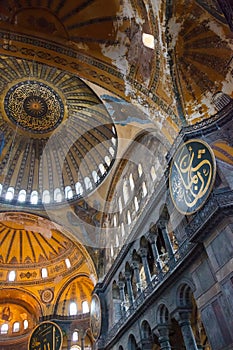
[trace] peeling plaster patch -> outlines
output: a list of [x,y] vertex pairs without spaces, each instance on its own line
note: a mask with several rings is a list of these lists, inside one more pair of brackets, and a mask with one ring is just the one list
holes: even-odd
[[111,59],[113,64],[119,69],[119,71],[125,75],[127,75],[129,67],[128,66],[127,58],[126,57],[128,49],[127,45],[128,39],[126,34],[119,31],[118,30],[117,37],[117,41],[120,43],[116,46],[114,46],[102,44],[100,45],[103,55]]
[[231,68],[227,74],[225,80],[222,84],[222,92],[232,97],[233,97],[233,67],[231,67]]
[[229,40],[230,39],[227,39],[222,27],[217,23],[212,20],[209,20],[207,24],[207,25],[211,31],[215,33],[218,36],[224,41],[228,42],[228,45],[233,48],[232,44],[231,46]]
[[201,101],[201,105],[202,105],[206,106],[207,112],[209,115],[210,116],[214,115],[216,112],[216,110],[214,106],[212,101],[213,95],[211,92],[207,92],[203,97]]
[[[186,115],[187,122],[191,122],[197,119],[204,118],[208,118],[212,116],[216,113],[216,110],[214,105],[212,101],[213,95],[211,92],[207,92],[202,98],[199,104],[190,103],[186,105],[186,110],[190,111],[188,115]],[[201,112],[198,111],[200,110]]]
[[[122,6],[121,7],[120,11],[118,11],[116,15],[118,18],[122,18],[122,25],[123,23],[123,19],[126,18],[130,19],[131,20],[133,19],[137,24],[141,24],[141,26],[144,22],[144,20],[138,16],[137,17],[132,7],[130,2],[123,2]],[[121,24],[121,21],[119,21],[118,24],[118,26],[120,22]]]
[[172,49],[174,49],[175,48],[179,33],[182,28],[183,23],[181,22],[176,22],[176,18],[171,18],[168,23],[168,30],[171,40],[169,44],[169,48]]

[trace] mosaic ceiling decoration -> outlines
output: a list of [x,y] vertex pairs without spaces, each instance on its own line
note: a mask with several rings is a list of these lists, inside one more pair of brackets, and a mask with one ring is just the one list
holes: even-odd
[[51,87],[42,82],[35,80],[28,80],[26,81],[22,81],[12,86],[7,93],[4,100],[4,107],[6,114],[13,123],[24,130],[27,130],[33,133],[39,133],[41,134],[49,132],[55,129],[62,121],[64,117],[64,105],[61,98],[57,92]]
[[109,114],[95,93],[81,80],[76,76],[40,63],[3,56],[0,59],[0,92],[2,96],[2,105],[0,114],[1,142],[0,189],[3,200],[20,202],[24,204],[30,203],[37,205],[41,203],[60,203],[68,199],[79,198],[94,190],[106,176],[114,161],[117,147],[117,139],[115,127]]
[[216,112],[213,101],[213,96],[220,91],[232,97],[232,71],[233,67],[232,54],[232,45],[231,41],[232,35],[227,24],[222,24],[225,23],[223,13],[220,17],[221,10],[216,1],[196,1],[183,0],[181,1],[174,1],[172,5],[171,16],[168,23],[168,44],[171,49],[171,65],[174,70],[173,73],[175,88],[177,88],[177,99],[180,99],[181,104],[183,111],[183,118],[189,123],[195,123],[204,118],[208,118],[214,115]]
[[75,243],[47,220],[36,216],[23,213],[0,213],[0,264],[1,268],[0,281],[7,285],[10,271],[15,270],[16,275],[14,281],[9,281],[15,285],[20,283],[26,285],[31,285],[35,283],[43,283],[42,271],[43,267],[47,269],[47,275],[45,279],[47,283],[54,283],[58,282],[58,278],[65,278],[70,275],[72,271],[90,271],[86,266],[88,258],[87,254],[80,245]]

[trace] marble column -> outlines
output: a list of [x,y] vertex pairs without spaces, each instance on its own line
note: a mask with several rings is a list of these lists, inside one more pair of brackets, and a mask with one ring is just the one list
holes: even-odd
[[181,329],[186,350],[198,350],[198,348],[196,342],[191,325],[190,319],[191,315],[191,312],[189,311],[180,311],[175,314],[175,317],[178,322]]
[[142,286],[139,270],[139,263],[137,261],[133,261],[132,264],[132,268],[133,266],[134,273],[137,289],[137,296],[139,296],[141,294],[142,290]]
[[160,344],[161,350],[171,350],[171,347],[169,339],[169,326],[167,325],[159,325],[157,329],[158,335],[159,335],[158,339]]
[[174,251],[172,245],[168,231],[167,227],[167,223],[166,220],[160,220],[159,222],[159,226],[161,230],[165,245],[168,255],[169,261],[169,265],[172,265],[172,267],[175,263]]
[[159,276],[162,271],[162,266],[159,256],[159,254],[156,243],[157,239],[157,235],[151,234],[150,233],[149,238],[148,236],[151,245],[153,256],[155,260],[156,267],[158,272],[158,274]]
[[126,304],[125,293],[124,287],[125,289],[125,283],[123,281],[119,281],[118,284],[120,294],[120,298],[122,303],[122,311],[123,313],[126,311],[125,302]]
[[125,272],[126,284],[128,294],[130,305],[132,305],[134,301],[134,297],[133,292],[131,280],[131,273],[129,272]]
[[144,269],[147,285],[150,284],[151,280],[151,275],[148,262],[147,257],[147,248],[141,248],[140,251],[140,256],[141,256]]
[[81,339],[81,350],[84,350],[85,346],[85,339],[83,336]]

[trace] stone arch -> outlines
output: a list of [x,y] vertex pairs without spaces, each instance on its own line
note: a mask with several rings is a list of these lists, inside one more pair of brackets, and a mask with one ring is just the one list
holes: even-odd
[[112,284],[112,323],[114,324],[118,322],[122,315],[122,311],[121,304],[122,302],[120,296],[120,290],[118,285],[117,284],[115,280],[114,280]]
[[148,241],[145,236],[142,236],[140,240],[140,248],[148,248]]
[[178,287],[176,299],[177,305],[179,307],[192,307],[192,297],[193,293],[191,287],[188,285],[190,284],[183,283]]
[[132,334],[130,334],[128,340],[128,350],[137,350],[137,343],[134,335]]
[[152,341],[152,332],[151,327],[148,321],[147,320],[143,320],[141,324],[141,330],[142,338],[148,340]]
[[168,324],[170,321],[170,314],[168,309],[165,304],[160,304],[157,310],[156,318],[157,322],[157,324]]

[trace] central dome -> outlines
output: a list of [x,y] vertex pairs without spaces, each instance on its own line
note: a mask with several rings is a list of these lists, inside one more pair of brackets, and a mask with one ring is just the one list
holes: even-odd
[[38,205],[45,204],[61,203],[83,197],[93,191],[107,175],[114,161],[117,148],[117,138],[115,126],[108,112],[93,90],[80,78],[72,74],[37,62],[2,56],[0,61],[4,62],[5,76],[0,83],[0,91],[4,102],[1,106],[0,115],[0,148],[1,152],[0,177],[0,189],[1,201],[22,205],[33,204]]

